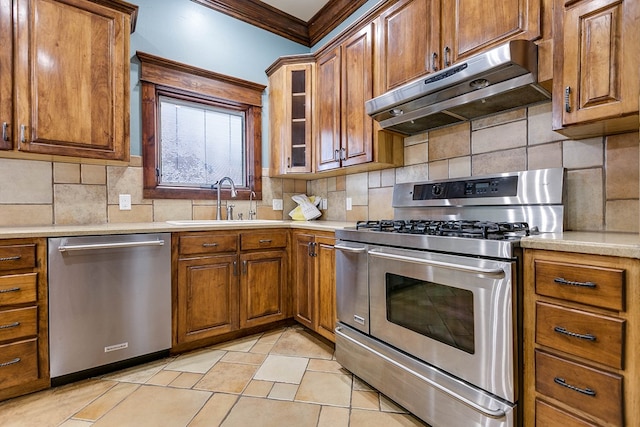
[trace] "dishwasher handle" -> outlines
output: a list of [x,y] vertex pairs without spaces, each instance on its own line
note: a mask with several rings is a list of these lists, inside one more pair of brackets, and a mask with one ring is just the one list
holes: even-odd
[[83,251],[88,250],[110,249],[121,248],[130,248],[152,246],[163,246],[165,242],[162,240],[151,240],[147,241],[139,241],[123,242],[107,243],[87,244],[67,245],[63,244],[58,247],[59,252]]

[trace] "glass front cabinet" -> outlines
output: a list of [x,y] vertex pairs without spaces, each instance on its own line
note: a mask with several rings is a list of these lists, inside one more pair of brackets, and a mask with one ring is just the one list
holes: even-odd
[[270,176],[283,176],[309,173],[313,173],[312,160],[312,93],[315,63],[312,56],[306,55],[281,58],[266,71],[269,78],[269,106],[270,126],[269,130],[270,152]]

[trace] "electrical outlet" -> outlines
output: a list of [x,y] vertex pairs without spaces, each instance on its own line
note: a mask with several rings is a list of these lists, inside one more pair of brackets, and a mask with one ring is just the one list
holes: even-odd
[[328,206],[328,202],[326,198],[322,198],[321,201],[321,209],[323,210],[327,210]]
[[352,199],[351,197],[347,197],[346,200],[346,209],[347,211],[351,211],[353,209],[352,204]]
[[273,211],[274,210],[283,210],[283,200],[281,199],[273,199],[272,204]]
[[119,209],[122,210],[131,210],[131,195],[129,194],[120,194],[119,197]]

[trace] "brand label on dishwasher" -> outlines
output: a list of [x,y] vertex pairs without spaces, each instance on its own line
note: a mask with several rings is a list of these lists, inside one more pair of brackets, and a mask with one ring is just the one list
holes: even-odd
[[105,353],[115,351],[124,349],[128,348],[128,342],[123,342],[125,343],[121,343],[105,347],[104,350]]

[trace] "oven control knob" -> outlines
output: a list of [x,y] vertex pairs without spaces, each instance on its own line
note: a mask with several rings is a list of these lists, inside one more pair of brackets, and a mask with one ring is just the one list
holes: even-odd
[[443,193],[443,189],[441,185],[434,184],[432,188],[432,194],[435,196],[441,196]]

